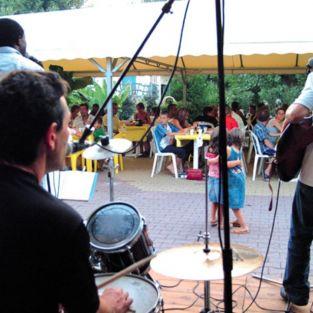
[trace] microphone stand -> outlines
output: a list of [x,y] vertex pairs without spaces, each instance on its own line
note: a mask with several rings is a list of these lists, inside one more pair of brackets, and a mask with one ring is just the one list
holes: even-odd
[[[203,238],[205,247],[204,247],[203,251],[207,256],[210,252],[209,243],[210,238],[210,234],[208,230],[209,229],[208,224],[209,215],[208,200],[208,168],[206,158],[205,161],[205,232],[202,234],[201,230],[198,235],[198,241]],[[210,281],[204,281],[204,308],[199,312],[202,313],[209,313],[213,312],[210,307]]]
[[112,98],[119,85],[120,85],[123,79],[127,74],[138,56],[141,51],[152,34],[162,19],[164,15],[170,12],[172,5],[175,0],[168,0],[166,4],[163,6],[161,14],[159,16],[146,36],[122,73],[117,82],[113,87],[111,91],[107,97],[105,101],[94,117],[94,118],[88,128],[87,126],[84,131],[82,136],[79,141],[80,143],[84,143],[87,137],[91,134],[91,130],[100,114],[101,111],[104,110],[108,103]]
[[218,57],[218,72],[219,94],[219,113],[220,111],[219,122],[220,126],[219,131],[219,152],[221,163],[221,173],[223,196],[224,232],[224,246],[222,247],[223,257],[224,283],[224,297],[225,313],[232,313],[232,274],[233,262],[231,245],[230,240],[229,208],[228,189],[228,179],[227,156],[227,147],[226,124],[225,110],[226,106],[225,97],[224,68],[223,52],[224,38],[224,20],[222,26],[221,0],[215,0],[216,10],[217,43]]

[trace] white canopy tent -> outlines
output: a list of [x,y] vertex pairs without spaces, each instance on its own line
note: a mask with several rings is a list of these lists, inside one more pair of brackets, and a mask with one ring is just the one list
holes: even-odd
[[[13,16],[25,29],[30,53],[43,61],[47,68],[51,63],[63,66],[65,70],[73,71],[79,75],[99,75],[99,68],[96,63],[105,69],[107,57],[112,58],[113,66],[127,62],[159,14],[164,3],[150,3],[125,6],[119,6],[117,0],[115,5],[64,11]],[[313,35],[310,24],[313,0],[226,0],[225,51],[225,62],[226,72],[279,73],[293,73],[302,72],[309,56],[313,56]],[[185,31],[179,68],[187,73],[209,73],[216,72],[216,36],[214,0],[191,0]],[[167,75],[174,61],[182,18],[186,1],[175,1],[173,7],[173,14],[166,15],[132,69],[131,75]],[[123,69],[122,64],[115,73]]]
[[[112,5],[74,10],[11,16],[22,25],[26,33],[29,53],[43,61],[46,68],[51,64],[62,66],[64,70],[74,72],[76,76],[100,76],[106,74],[109,91],[112,84],[112,75],[119,75],[160,13],[164,2],[133,5],[119,5],[117,0],[116,4]],[[225,33],[225,73],[303,73],[308,58],[313,56],[313,35],[310,24],[313,0],[226,0]],[[216,73],[217,69],[216,47],[215,0],[192,0],[187,19],[178,70],[182,75],[198,73]],[[129,74],[134,75],[168,75],[174,62],[186,1],[176,1],[173,6],[173,14],[166,15],[135,63]],[[109,134],[113,134],[110,117],[108,123]],[[112,116],[111,104],[108,105],[108,115]]]

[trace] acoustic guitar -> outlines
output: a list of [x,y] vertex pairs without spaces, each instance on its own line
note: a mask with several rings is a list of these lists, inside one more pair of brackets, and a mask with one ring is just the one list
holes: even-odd
[[311,116],[303,119],[297,122],[291,123],[286,127],[279,140],[277,146],[276,155],[276,159],[275,161],[278,175],[281,180],[287,182],[296,177],[300,171],[303,159],[305,154],[306,148],[309,144],[313,142],[313,125],[312,127],[313,117]]

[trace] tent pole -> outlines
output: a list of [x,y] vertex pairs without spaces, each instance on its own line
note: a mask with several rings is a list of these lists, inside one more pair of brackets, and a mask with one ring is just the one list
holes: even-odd
[[[161,13],[144,39],[129,62],[119,78],[116,84],[112,87],[112,79],[111,82],[111,88],[105,101],[95,116],[93,120],[89,126],[85,128],[84,132],[79,141],[80,143],[84,143],[86,139],[92,131],[91,130],[100,114],[101,110],[106,108],[108,104],[111,100],[115,92],[130,69],[133,65],[136,59],[139,55],[141,51],[152,34],[162,19],[164,15],[170,13],[172,5],[175,0],[168,0],[163,7]],[[112,61],[108,62],[111,66],[110,70],[111,74],[111,80],[112,78]],[[110,119],[108,115],[108,123]],[[112,104],[111,106],[111,113],[112,111]],[[108,108],[108,114],[110,109]],[[113,134],[112,130],[111,128],[112,136]],[[108,73],[106,75],[108,78]],[[112,112],[111,115],[112,117]],[[108,72],[108,68],[107,71]]]
[[[112,90],[113,73],[112,70],[112,58],[108,57],[106,59],[106,74],[105,72],[107,89],[107,94],[110,94]],[[111,140],[113,137],[113,114],[112,99],[109,99],[109,101],[107,107],[107,129],[109,137]]]

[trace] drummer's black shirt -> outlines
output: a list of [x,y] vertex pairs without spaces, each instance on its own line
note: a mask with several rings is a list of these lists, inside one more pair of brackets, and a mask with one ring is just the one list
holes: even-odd
[[89,237],[81,218],[72,208],[49,194],[39,185],[35,176],[17,168],[0,165],[0,313],[56,313],[60,303],[65,308],[66,312],[85,313],[97,312],[99,301],[92,272],[89,263]]

